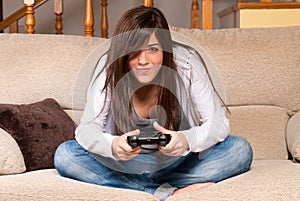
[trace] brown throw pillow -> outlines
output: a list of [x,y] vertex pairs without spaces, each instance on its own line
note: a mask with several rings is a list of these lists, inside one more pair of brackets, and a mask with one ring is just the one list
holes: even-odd
[[55,100],[50,98],[42,101],[30,104],[15,105],[13,104],[0,104],[0,127],[9,133],[16,141],[20,148],[23,155],[27,171],[29,171],[54,167],[54,162],[53,160],[55,151],[58,146],[65,141],[74,139],[75,124],[70,117],[66,114]]

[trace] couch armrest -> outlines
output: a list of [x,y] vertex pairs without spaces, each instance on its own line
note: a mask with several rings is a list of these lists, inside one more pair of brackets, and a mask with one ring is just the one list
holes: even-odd
[[23,155],[17,143],[11,135],[1,128],[0,127],[0,177],[2,176],[1,175],[5,175],[16,174],[25,172],[26,168],[24,160]]
[[291,118],[288,123],[287,128],[286,138],[287,142],[288,149],[292,156],[294,161],[300,162],[300,111],[291,117]]

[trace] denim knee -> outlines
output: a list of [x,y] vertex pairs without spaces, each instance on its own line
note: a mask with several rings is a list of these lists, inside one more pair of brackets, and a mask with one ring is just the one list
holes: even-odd
[[248,171],[249,170],[252,163],[253,157],[253,152],[252,148],[250,144],[247,140],[242,137],[238,136],[233,136],[231,137],[235,138],[235,142],[234,146],[235,146],[238,153],[235,153],[241,155],[240,160],[241,160],[240,163],[243,164],[244,168],[244,171]]
[[61,174],[63,173],[63,169],[67,166],[68,160],[70,160],[72,157],[72,151],[70,150],[72,146],[73,143],[74,145],[74,140],[70,140],[72,141],[67,141],[59,145],[55,152],[54,159],[54,166],[59,173]]

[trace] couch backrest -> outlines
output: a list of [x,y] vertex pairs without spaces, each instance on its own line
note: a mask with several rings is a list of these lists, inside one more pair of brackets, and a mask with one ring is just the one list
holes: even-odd
[[[253,146],[255,159],[287,159],[287,152],[285,138],[286,125],[292,112],[300,109],[300,55],[299,51],[300,43],[300,27],[293,27],[289,28],[247,29],[230,29],[207,31],[183,29],[173,29],[183,36],[174,38],[179,42],[185,42],[186,37],[195,42],[200,49],[207,53],[208,63],[215,63],[218,72],[224,83],[227,103],[230,107],[231,112],[228,116],[231,122],[232,134],[241,135],[248,139]],[[108,48],[109,40],[79,36],[52,35],[0,34],[0,103],[31,103],[50,97],[55,98],[77,123],[83,111],[86,95],[86,90],[95,66],[100,55]],[[217,88],[222,90],[221,84],[217,83]]]
[[300,110],[300,49],[300,27],[284,27],[282,28],[236,29],[225,29],[210,31],[194,30],[178,28],[174,28],[175,31],[181,33],[190,38],[197,44],[201,45],[211,57],[217,67],[226,87],[227,104],[232,105],[273,105],[293,110]]
[[[0,34],[0,103],[12,103],[16,104],[31,103],[51,97],[57,100],[62,107],[67,110],[72,110],[79,111],[83,109],[85,101],[86,90],[90,77],[93,73],[93,69],[98,59],[93,60],[89,55],[100,45],[105,43],[106,39],[78,36],[56,35],[40,35],[36,34],[32,35],[20,34]],[[74,90],[82,87],[82,95],[80,100],[75,100],[76,104],[73,104]],[[83,71],[87,79],[81,79],[79,83],[77,78],[83,76]],[[82,69],[83,64],[89,64],[90,68],[85,67]],[[78,115],[75,116],[77,123],[78,121]],[[81,115],[81,111],[77,114]]]
[[193,40],[195,44],[202,46],[215,64],[225,86],[226,96],[226,101],[230,108],[232,114],[228,114],[231,124],[232,133],[243,136],[249,140],[253,146],[255,159],[287,159],[287,155],[285,138],[286,130],[286,126],[290,116],[296,111],[300,111],[300,27],[269,28],[249,29],[228,29],[209,31],[194,30],[172,27],[173,30]]

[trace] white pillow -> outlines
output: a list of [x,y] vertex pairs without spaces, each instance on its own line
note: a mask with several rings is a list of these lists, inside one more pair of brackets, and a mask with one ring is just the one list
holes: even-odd
[[15,140],[4,130],[0,128],[0,175],[5,175],[22,173],[25,172],[26,168],[23,156],[19,147]]
[[294,161],[300,162],[300,111],[295,114],[295,115],[291,117],[287,126],[287,134],[286,139],[287,137],[287,142],[288,148],[292,156]]

